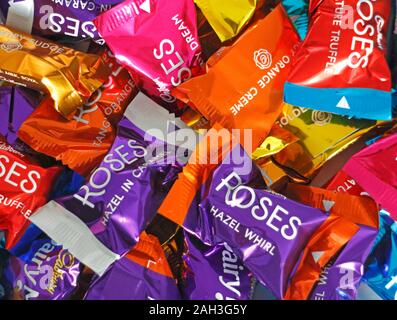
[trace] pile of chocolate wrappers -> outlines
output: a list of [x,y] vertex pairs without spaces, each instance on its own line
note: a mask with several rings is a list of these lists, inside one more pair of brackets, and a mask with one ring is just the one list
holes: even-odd
[[0,246],[0,300],[69,299],[256,300],[314,300],[397,299],[397,125],[395,92],[397,79],[397,39],[396,0],[0,0]]

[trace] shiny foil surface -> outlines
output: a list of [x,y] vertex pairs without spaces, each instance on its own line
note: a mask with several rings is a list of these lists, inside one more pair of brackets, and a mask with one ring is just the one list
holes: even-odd
[[49,93],[54,101],[54,107],[60,114],[66,117],[75,112],[78,107],[85,102],[87,102],[92,93],[99,88],[109,75],[109,70],[104,64],[99,56],[75,51],[71,49],[46,40],[35,37],[1,25],[0,28],[0,79],[6,81],[28,87],[33,89],[45,91]]

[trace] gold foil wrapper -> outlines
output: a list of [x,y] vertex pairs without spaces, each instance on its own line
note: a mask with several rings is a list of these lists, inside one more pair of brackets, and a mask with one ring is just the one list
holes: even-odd
[[291,144],[300,140],[296,136],[289,131],[281,127],[276,123],[271,130],[268,137],[262,143],[252,154],[253,161],[262,158],[268,157],[272,155],[276,154]]
[[197,10],[197,23],[198,33],[204,59],[206,61],[218,50],[224,45],[220,40],[218,36],[211,26],[208,21],[203,14],[201,10]]
[[0,81],[5,81],[41,91],[49,92],[53,100],[56,110],[66,117],[74,112],[78,107],[87,102],[92,93],[100,87],[107,79],[110,71],[99,56],[80,52],[34,36],[17,31],[5,26],[0,25]]
[[283,112],[277,123],[280,127],[288,131],[300,140],[291,144],[272,156],[271,161],[268,159],[258,159],[257,163],[266,173],[269,177],[270,181],[274,182],[280,179],[285,173],[295,179],[304,179],[309,177],[327,161],[339,153],[355,141],[365,133],[377,125],[377,121],[351,119],[333,114],[320,111],[291,106],[286,103],[283,108]]
[[195,0],[195,2],[202,12],[222,42],[230,39],[236,36],[254,15],[255,11],[264,1],[260,0]]

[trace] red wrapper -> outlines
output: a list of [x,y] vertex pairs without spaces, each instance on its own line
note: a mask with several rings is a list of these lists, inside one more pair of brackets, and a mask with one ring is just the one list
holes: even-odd
[[29,224],[28,218],[40,207],[46,203],[50,192],[54,182],[62,168],[57,167],[43,168],[35,163],[25,155],[14,149],[0,135],[0,230],[5,231],[7,249],[11,248],[19,239]]
[[78,108],[73,118],[69,120],[59,115],[53,107],[53,100],[48,98],[43,101],[22,125],[18,133],[19,138],[36,150],[60,161],[83,176],[88,175],[100,162],[112,144],[116,133],[116,127],[128,105],[138,92],[136,83],[127,70],[122,68],[115,60],[110,51],[105,51],[102,57],[106,64],[111,68],[112,72],[107,82],[95,92],[88,103]]

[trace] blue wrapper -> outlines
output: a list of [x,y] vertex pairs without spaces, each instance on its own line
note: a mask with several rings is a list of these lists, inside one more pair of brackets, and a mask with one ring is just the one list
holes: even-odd
[[0,248],[4,248],[5,244],[5,239],[4,232],[0,230]]
[[24,257],[29,257],[30,248],[34,239],[38,239],[43,236],[43,232],[37,227],[33,224],[30,224],[20,239],[16,244],[16,245],[11,248],[10,248],[9,252],[13,255],[25,261],[25,262],[30,260],[29,259]]
[[58,245],[44,234],[33,227],[25,233],[22,240],[13,251],[19,255],[12,255],[4,249],[0,249],[0,299],[13,300],[61,300],[70,298],[77,288],[77,280],[80,273],[80,262],[72,256],[69,252]]
[[301,39],[305,38],[308,31],[309,18],[308,15],[308,10],[309,0],[282,0],[282,4],[293,23]]
[[388,300],[397,300],[397,222],[385,213],[381,211],[380,216],[380,229],[372,252],[366,264],[366,271],[364,275],[364,279],[372,290],[383,299]]
[[50,199],[55,199],[64,196],[72,194],[78,191],[85,181],[83,177],[74,171],[66,167],[65,169],[57,180],[55,185],[52,190],[52,194],[50,195]]

